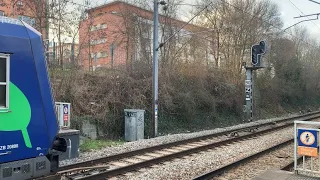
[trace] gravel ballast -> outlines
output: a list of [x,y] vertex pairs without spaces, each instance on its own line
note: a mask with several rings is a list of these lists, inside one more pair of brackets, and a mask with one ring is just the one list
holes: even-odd
[[247,163],[237,167],[214,179],[219,180],[233,179],[250,180],[267,170],[272,169],[279,169],[283,167],[285,165],[291,162],[293,158],[293,143],[290,143],[290,144],[284,147],[278,149],[274,151],[268,153],[258,158]]
[[258,152],[268,148],[292,138],[293,128],[287,128],[270,134],[268,134],[261,136],[227,146],[225,146],[214,149],[196,154],[191,155],[185,158],[174,161],[167,162],[158,167],[141,169],[142,172],[129,173],[125,176],[120,176],[116,179],[124,179],[128,180],[141,179],[191,179],[200,175],[204,173],[220,167],[227,164]]
[[67,160],[60,161],[60,166],[63,166],[71,164],[90,160],[103,157],[117,154],[135,150],[167,143],[174,142],[182,140],[211,134],[245,127],[272,122],[274,122],[286,118],[297,116],[299,114],[292,114],[294,115],[289,115],[285,117],[260,120],[248,123],[222,128],[217,128],[212,130],[208,130],[192,133],[186,133],[170,135],[162,136],[155,138],[149,139],[145,139],[133,142],[128,142],[118,146],[104,148],[96,151],[80,153],[79,158]]

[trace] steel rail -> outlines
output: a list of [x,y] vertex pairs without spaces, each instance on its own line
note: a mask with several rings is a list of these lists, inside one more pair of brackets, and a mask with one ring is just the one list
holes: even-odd
[[238,166],[242,164],[250,161],[275,150],[285,146],[294,142],[294,140],[293,138],[283,142],[282,142],[272,147],[259,152],[246,157],[234,162],[228,164],[224,166],[209,172],[203,174],[193,179],[194,180],[204,180],[212,178],[218,176],[223,173]]
[[[156,164],[176,158],[177,158],[191,154],[201,151],[207,150],[207,149],[219,147],[225,145],[230,144],[237,141],[242,141],[246,139],[254,137],[279,130],[290,126],[294,123],[292,122],[293,123],[289,123],[276,127],[274,127],[264,130],[253,133],[224,140],[193,148],[192,148],[168,155],[163,156],[149,160],[118,168],[92,175],[89,175],[79,179],[84,180],[95,180],[107,178],[122,174],[130,171]],[[314,119],[320,117],[318,116],[314,117],[312,117],[307,120],[309,120]]]
[[[201,180],[205,179],[209,179],[219,175],[225,172],[242,164],[259,157],[264,155],[277,149],[281,147],[294,142],[294,138],[292,138],[287,141],[280,143],[272,147],[265,150],[261,151],[257,153],[246,157],[240,160],[236,161],[217,169],[206,173],[199,176],[193,179],[196,180],[201,179]],[[280,168],[280,170],[289,171],[291,171],[294,167],[294,161],[291,161]],[[299,156],[297,160],[298,164],[299,163],[303,160],[302,156]]]
[[138,155],[142,153],[150,152],[154,151],[184,144],[195,142],[202,140],[208,139],[224,135],[236,132],[254,129],[270,125],[274,123],[280,123],[301,118],[308,116],[311,116],[316,114],[320,114],[319,110],[318,112],[314,112],[302,115],[303,116],[298,116],[287,118],[272,122],[268,122],[247,127],[243,127],[231,130],[228,130],[220,132],[202,136],[183,140],[164,144],[159,145],[131,151],[123,153],[96,159],[82,162],[69,165],[60,167],[57,171],[64,171],[70,169],[88,166],[90,166],[101,163],[109,162],[111,161],[133,156]]
[[[59,168],[57,174],[53,174],[42,178],[47,179],[55,179],[62,175],[60,172],[62,172],[74,169],[78,169],[82,167],[89,167],[97,165],[95,164],[105,163],[141,154],[159,150],[181,145],[199,141],[216,137],[232,133],[237,132],[265,127],[272,124],[277,123],[282,123],[288,121],[292,121],[296,119],[308,120],[313,119],[320,117],[320,111],[304,114],[300,116],[296,116],[282,119],[271,122],[268,122],[251,126],[234,129],[198,137],[183,140],[169,143],[151,147],[136,150],[114,155],[92,160],[65,166]],[[224,144],[226,144],[243,139],[247,137],[254,136],[287,127],[293,124],[293,121],[283,126],[280,126],[244,136],[228,139],[228,140],[215,143],[204,146],[198,147],[162,157],[135,164],[130,167],[124,167],[104,172],[103,177],[106,173],[110,174],[106,176],[119,174],[120,172],[129,171],[136,168],[143,167],[177,157],[196,152],[206,149],[210,148]],[[93,178],[97,178],[98,175],[94,175]],[[86,177],[90,178],[91,176]]]

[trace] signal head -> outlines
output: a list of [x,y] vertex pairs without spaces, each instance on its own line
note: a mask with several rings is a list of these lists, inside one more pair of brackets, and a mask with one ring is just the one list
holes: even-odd
[[252,59],[251,57],[252,63],[253,65],[257,65],[259,60],[257,59],[259,58],[258,55],[260,50],[260,46],[258,45],[254,45],[253,47],[252,45],[251,51]]
[[260,52],[258,53],[262,54],[265,54],[266,52],[266,46],[267,46],[265,41],[263,40],[262,42],[261,40],[259,44],[260,48]]

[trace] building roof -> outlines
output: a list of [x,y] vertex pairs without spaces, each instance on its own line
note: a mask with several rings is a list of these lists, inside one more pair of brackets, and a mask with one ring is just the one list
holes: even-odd
[[[153,11],[148,10],[132,4],[119,0],[115,0],[115,1],[101,5],[102,6],[93,7],[95,8],[88,9],[88,11],[93,11],[105,8],[106,7],[113,6],[111,5],[121,4],[123,5],[132,7],[149,13],[153,14]],[[192,23],[187,24],[190,26],[192,26],[198,28],[201,30],[207,30],[207,28],[192,24]],[[172,20],[180,24],[184,24],[187,22],[183,21],[173,18],[169,18]],[[159,18],[168,18],[164,16],[160,14],[159,14]]]

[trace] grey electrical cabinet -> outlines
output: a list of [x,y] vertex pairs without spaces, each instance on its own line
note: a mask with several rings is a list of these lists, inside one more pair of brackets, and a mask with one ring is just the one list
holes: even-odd
[[61,154],[60,153],[59,159],[60,161],[68,159],[78,158],[79,156],[80,137],[80,132],[79,130],[69,129],[61,129],[59,132],[58,137],[63,138],[66,140],[67,144],[67,151]]
[[135,109],[126,109],[124,110],[125,116],[125,141],[136,141],[140,139],[144,139],[144,116],[145,110]]

